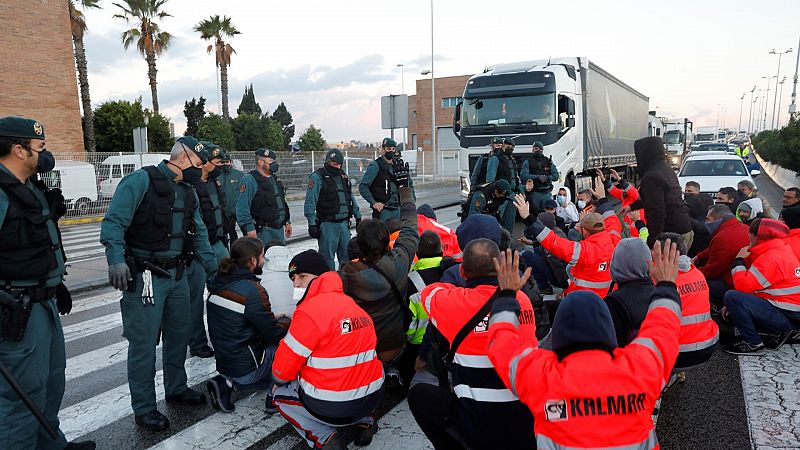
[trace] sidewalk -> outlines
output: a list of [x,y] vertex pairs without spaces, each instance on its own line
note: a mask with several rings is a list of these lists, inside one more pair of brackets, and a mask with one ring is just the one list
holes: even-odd
[[[108,286],[108,277],[106,259],[102,254],[94,258],[80,261],[73,264],[68,262],[67,273],[65,284],[73,295],[90,290],[103,288]],[[435,209],[456,204],[461,200],[457,182],[447,182],[445,183],[431,183],[420,186],[420,190],[416,192],[417,196],[417,204],[428,203]],[[307,223],[304,217],[293,217],[293,236],[287,240],[287,245],[309,239],[307,232]],[[305,195],[290,197],[289,206],[301,209]],[[362,205],[361,210],[363,217],[370,217],[370,209]]]

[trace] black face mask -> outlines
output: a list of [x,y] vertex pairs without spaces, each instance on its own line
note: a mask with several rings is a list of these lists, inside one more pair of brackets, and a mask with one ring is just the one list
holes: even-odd
[[231,166],[223,165],[224,166],[220,166],[219,168],[223,174],[229,174],[231,171]]
[[187,167],[189,168],[182,169],[182,181],[189,184],[194,183],[202,179],[202,169],[193,166]]
[[55,166],[55,159],[53,154],[46,150],[42,150],[38,152],[38,158],[37,165],[36,169],[37,173],[44,173],[49,172],[53,170]]
[[395,152],[392,151],[384,153],[384,157],[388,160],[392,160],[395,156]]
[[504,149],[505,154],[509,156],[511,156],[514,150],[514,148],[507,148],[509,149]]
[[222,168],[220,167],[215,167],[215,169],[211,171],[208,175],[209,180],[210,179],[214,179],[218,177],[222,174]]
[[269,171],[272,175],[273,174],[277,173],[279,168],[279,164],[276,162],[274,162],[269,165]]
[[533,155],[535,158],[539,158],[543,157],[543,151],[539,151],[535,150],[533,151]]
[[333,175],[337,175],[341,174],[342,170],[341,168],[337,168],[332,166],[332,165],[327,164],[326,167],[327,171],[331,174]]

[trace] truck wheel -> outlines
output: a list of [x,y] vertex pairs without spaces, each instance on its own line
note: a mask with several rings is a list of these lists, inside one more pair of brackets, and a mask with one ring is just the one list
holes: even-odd
[[81,198],[74,203],[73,208],[73,214],[80,216],[87,215],[89,212],[91,201],[87,198]]

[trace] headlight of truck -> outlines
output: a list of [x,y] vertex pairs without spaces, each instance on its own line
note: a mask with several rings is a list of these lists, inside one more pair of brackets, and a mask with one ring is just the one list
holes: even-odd
[[672,164],[676,165],[679,164],[680,160],[680,157],[678,156],[673,156],[672,159]]

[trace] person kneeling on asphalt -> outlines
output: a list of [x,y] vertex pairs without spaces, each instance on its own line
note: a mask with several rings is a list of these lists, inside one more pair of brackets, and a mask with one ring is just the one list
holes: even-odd
[[[728,291],[724,297],[725,308],[722,313],[724,319],[729,317],[739,332],[741,340],[726,348],[729,353],[741,355],[759,355],[765,352],[765,343],[759,333],[778,333],[769,340],[770,347],[777,349],[788,340],[797,336],[800,325],[800,262],[785,239],[790,231],[785,224],[772,219],[756,219],[749,227],[750,246],[741,249],[732,265],[731,273],[735,290]],[[746,267],[745,260],[753,261],[750,267]]]
[[279,345],[272,368],[273,379],[277,386],[273,391],[275,406],[312,448],[345,449],[348,441],[353,438],[357,446],[369,445],[378,427],[373,414],[383,398],[384,373],[375,350],[377,340],[372,318],[344,293],[341,279],[336,272],[329,271],[327,260],[316,251],[308,250],[295,256],[290,263],[289,275],[297,289],[306,289],[295,311],[288,333]]
[[[215,349],[216,368],[220,374],[208,381],[206,386],[214,408],[224,412],[233,412],[235,408],[231,398],[232,390],[271,389],[271,368],[278,342],[287,333],[289,318],[276,318],[271,309],[269,295],[260,282],[258,277],[262,272],[265,261],[263,243],[257,238],[243,237],[233,242],[230,255],[221,261],[219,270],[208,284],[210,295],[207,304],[207,315],[209,334]],[[269,394],[266,403],[268,412],[275,412]]]
[[518,291],[529,276],[529,271],[520,277],[518,269],[519,255],[509,251],[495,259],[495,269],[498,275],[499,295],[493,304],[486,341],[488,345],[487,352],[492,365],[509,390],[529,408],[534,417],[536,442],[539,449],[575,449],[620,448],[649,450],[660,448],[651,415],[678,354],[681,305],[675,282],[678,272],[678,252],[675,245],[666,240],[663,253],[659,242],[655,244],[650,272],[657,284],[650,298],[649,310],[636,339],[622,349],[618,346],[611,317],[604,301],[593,292],[579,291],[567,295],[556,313],[551,335],[552,351],[537,347],[537,341],[531,341],[523,322],[525,305],[517,301]]

